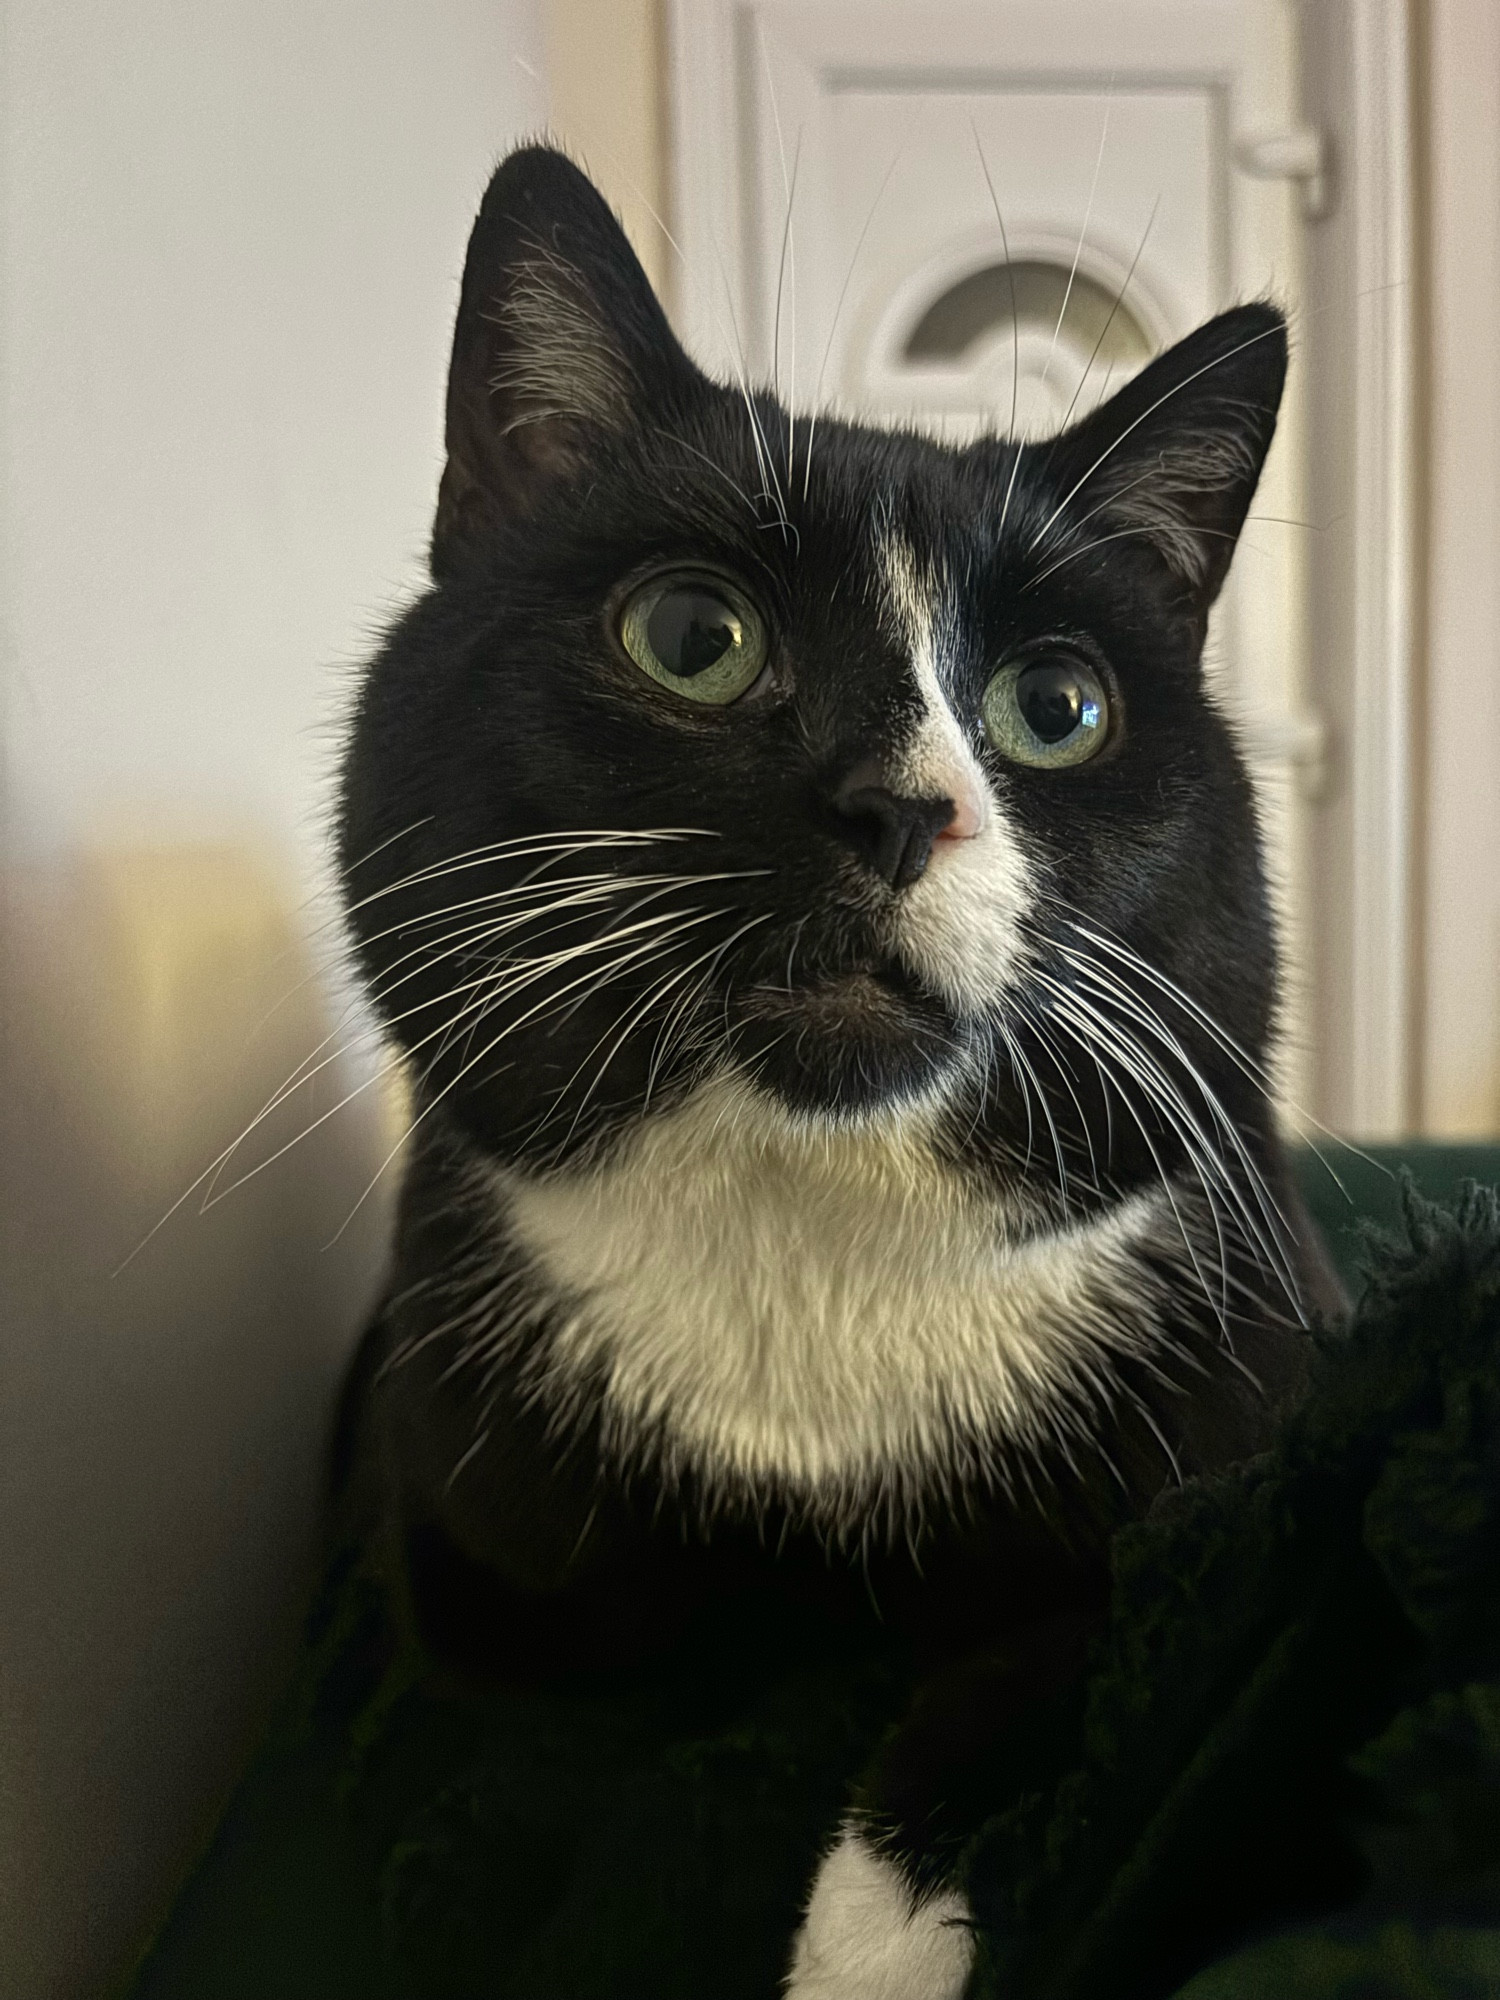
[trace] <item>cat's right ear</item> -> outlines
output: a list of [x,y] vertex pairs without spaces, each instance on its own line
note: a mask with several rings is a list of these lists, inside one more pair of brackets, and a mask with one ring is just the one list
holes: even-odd
[[532,145],[510,155],[493,174],[470,238],[455,329],[447,396],[445,464],[432,537],[431,566],[435,579],[470,569],[505,522],[529,511],[549,484],[582,468],[610,434],[626,430],[648,409],[665,406],[696,372],[685,356],[617,219],[587,177],[559,150]]

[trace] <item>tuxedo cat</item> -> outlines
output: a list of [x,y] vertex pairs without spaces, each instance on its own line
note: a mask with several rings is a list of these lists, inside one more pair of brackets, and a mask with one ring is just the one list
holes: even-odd
[[613,215],[566,157],[529,147],[496,171],[471,238],[456,325],[429,591],[396,623],[362,685],[343,774],[340,860],[362,977],[411,1077],[415,1105],[389,1290],[353,1378],[353,1419],[412,1612],[431,1646],[469,1671],[606,1685],[686,1646],[705,1603],[794,1595],[812,1618],[906,1633],[920,1684],[910,1712],[852,1787],[786,1956],[796,2000],[943,2000],[962,1991],[973,1952],[955,1861],[983,1814],[986,1751],[1031,1702],[1076,1678],[1104,1601],[1106,1537],[1170,1482],[1254,1451],[1301,1374],[1305,1309],[1324,1281],[1302,1242],[1264,1090],[1276,963],[1249,782],[1200,669],[1205,630],[1272,437],[1287,357],[1282,317],[1261,303],[1223,314],[1052,441],[950,443],[787,411],[758,389],[709,381],[683,353]]

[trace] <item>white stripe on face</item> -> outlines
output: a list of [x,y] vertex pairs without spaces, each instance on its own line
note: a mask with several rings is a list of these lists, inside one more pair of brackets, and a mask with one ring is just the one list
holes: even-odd
[[1011,983],[1023,949],[1019,921],[1035,897],[1033,871],[942,686],[941,659],[946,615],[940,579],[919,567],[909,547],[891,537],[882,552],[892,620],[910,659],[922,709],[892,770],[892,789],[909,796],[951,798],[956,818],[936,842],[925,874],[899,896],[890,916],[890,944],[897,954],[963,1016],[987,1013]]

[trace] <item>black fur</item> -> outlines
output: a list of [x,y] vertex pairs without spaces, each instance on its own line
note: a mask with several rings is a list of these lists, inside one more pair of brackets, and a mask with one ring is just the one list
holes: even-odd
[[[1100,1601],[1104,1538],[1174,1476],[1253,1451],[1302,1366],[1298,1312],[1277,1257],[1309,1283],[1294,1231],[1270,1219],[1251,1172],[1289,1203],[1260,1079],[1276,1003],[1275,959],[1249,782],[1200,674],[1204,630],[1272,436],[1287,356],[1283,320],[1269,305],[1241,306],[1192,335],[1056,441],[1022,448],[997,438],[966,448],[782,411],[769,396],[709,382],[682,353],[612,215],[560,154],[529,148],[495,174],[471,240],[455,339],[430,591],[396,624],[363,685],[344,772],[340,844],[350,921],[364,977],[393,1038],[408,1051],[417,1109],[389,1296],[366,1349],[353,1421],[419,1619],[444,1653],[478,1670],[603,1680],[670,1652],[706,1598],[750,1590],[805,1592],[835,1621],[896,1620],[932,1671],[927,1692],[858,1795],[920,1883],[931,1883],[993,1799],[973,1797],[984,1744],[1035,1691],[1076,1669]],[[798,1496],[769,1491],[725,1507],[691,1464],[659,1472],[644,1439],[633,1478],[604,1458],[588,1393],[562,1418],[539,1386],[551,1322],[541,1300],[517,1343],[486,1335],[534,1279],[505,1240],[488,1168],[542,1173],[601,1159],[727,1061],[798,1115],[848,1121],[943,1086],[938,1150],[956,1171],[1021,1203],[1040,1232],[1173,1178],[1200,1265],[1162,1250],[1151,1270],[1172,1299],[1160,1352],[1121,1365],[1112,1391],[1046,1446],[982,1439],[942,1489],[873,1493],[847,1550]],[[967,1014],[891,952],[882,923],[953,809],[930,799],[893,834],[869,802],[915,714],[910,655],[882,610],[881,540],[895,536],[951,581],[948,694],[1044,891],[1024,925],[1035,977]],[[767,673],[727,708],[684,701],[643,675],[617,637],[623,599],[657,569],[685,565],[730,573],[761,611],[771,640]],[[1084,935],[1121,941],[1172,985],[1139,987],[1178,1040],[1153,1049],[1224,1155],[1217,1228],[1178,1128],[1122,1068],[1108,1078],[1058,1023]],[[1058,640],[1094,665],[1115,709],[1109,743],[1091,762],[1059,770],[1011,765],[981,744],[979,700],[998,662]],[[660,910],[705,912],[680,942],[588,989],[601,940]],[[538,869],[536,910],[502,939],[456,935],[487,906]],[[664,827],[692,832],[551,858],[495,844]],[[680,1016],[648,1000],[654,981],[727,943],[708,983]],[[619,879],[602,900],[547,914],[544,885],[599,870]],[[529,954],[582,947],[509,998],[494,983]],[[663,890],[661,872],[737,878]],[[1226,1142],[1200,1091],[1209,1088],[1243,1151]]]

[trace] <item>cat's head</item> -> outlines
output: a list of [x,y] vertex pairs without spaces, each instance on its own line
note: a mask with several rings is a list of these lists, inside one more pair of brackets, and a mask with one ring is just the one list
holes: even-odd
[[963,446],[786,410],[763,392],[707,380],[682,351],[616,221],[589,182],[556,151],[516,152],[495,173],[471,239],[454,342],[430,592],[394,629],[362,692],[345,774],[341,854],[354,931],[376,1005],[411,1057],[421,1090],[499,1157],[560,1158],[728,1069],[801,1118],[848,1120],[922,1102],[1009,1155],[1091,1161],[1095,1179],[1145,1170],[1184,1136],[1154,1075],[1193,1061],[1230,1101],[1239,1087],[1226,1040],[1259,1057],[1273,1006],[1274,968],[1249,784],[1201,676],[1204,633],[1271,439],[1287,356],[1282,318],[1265,304],[1240,307],[1194,333],[1051,442]]

